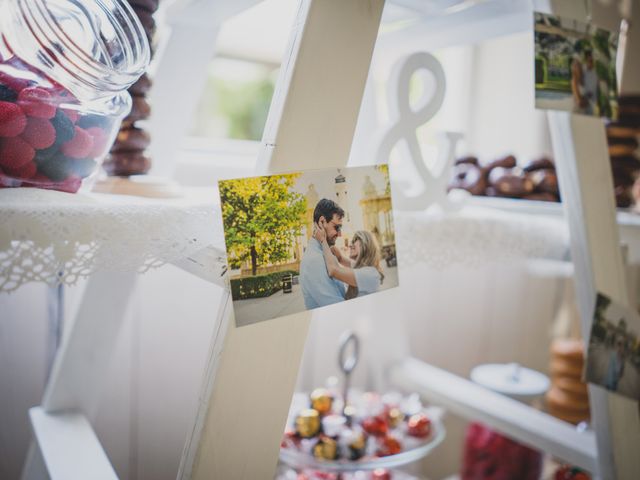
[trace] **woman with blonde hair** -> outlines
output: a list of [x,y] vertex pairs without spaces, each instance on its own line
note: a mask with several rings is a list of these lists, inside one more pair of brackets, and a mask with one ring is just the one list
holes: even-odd
[[349,259],[344,258],[337,249],[332,249],[327,242],[322,218],[319,224],[319,228],[315,228],[314,237],[322,246],[325,262],[329,276],[345,283],[348,287],[345,296],[346,300],[377,292],[385,277],[380,266],[381,255],[379,246],[374,235],[368,231],[360,230],[355,233],[349,245]]

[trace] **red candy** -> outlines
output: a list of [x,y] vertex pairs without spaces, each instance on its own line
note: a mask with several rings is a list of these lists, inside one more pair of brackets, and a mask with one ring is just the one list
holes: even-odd
[[390,435],[384,437],[381,442],[381,444],[377,450],[375,455],[382,456],[388,456],[397,454],[402,451],[402,447],[398,439]]
[[563,465],[556,470],[554,477],[555,480],[591,480],[590,475],[580,469],[576,467],[572,467],[568,465]]
[[35,149],[44,149],[53,145],[56,138],[56,133],[55,129],[49,120],[33,117],[27,119],[27,125],[21,136],[26,141]]
[[90,158],[94,158],[101,157],[105,152],[107,148],[107,141],[109,140],[106,133],[101,128],[93,126],[85,130],[92,137],[93,141],[93,145],[91,150],[88,155]]
[[35,176],[37,171],[37,165],[32,161],[30,161],[25,164],[17,168],[6,168],[7,172],[13,177],[19,179],[29,179]]
[[31,80],[27,80],[16,76],[11,75],[4,71],[0,71],[0,83],[8,87],[14,91],[18,93],[32,84]]
[[18,103],[26,115],[39,118],[50,119],[54,117],[56,113],[56,106],[50,93],[45,89],[37,87],[28,87],[19,92],[18,99]]
[[78,176],[73,175],[60,182],[53,182],[45,176],[40,174],[38,174],[26,182],[22,183],[24,187],[36,187],[44,189],[57,190],[70,193],[76,193],[81,185],[82,179]]
[[[62,85],[50,78],[43,72],[14,56],[3,61],[0,56],[0,187],[35,187],[75,193],[80,187],[82,179],[95,171],[98,159],[108,151],[112,123],[100,123],[101,115],[97,113],[84,113],[82,103]],[[82,128],[75,123],[89,127]]]
[[76,126],[75,129],[75,135],[71,140],[62,145],[61,152],[65,155],[72,158],[84,158],[88,156],[92,150],[94,141],[92,136],[86,131],[81,128]]
[[64,113],[71,121],[71,122],[75,124],[78,120],[79,119],[79,115],[77,111],[69,109],[61,109]]
[[375,436],[382,436],[386,434],[388,430],[388,426],[385,420],[377,416],[367,418],[362,421],[362,428],[368,433]]
[[380,468],[381,469],[376,469],[372,472],[371,476],[371,480],[390,480],[392,479],[391,474],[388,470]]
[[0,164],[4,170],[16,170],[33,160],[35,153],[33,147],[20,137],[12,137],[3,139],[0,145]]
[[24,130],[27,124],[27,120],[25,115],[20,107],[13,103],[0,101],[0,137],[15,137],[21,134]]
[[429,419],[423,413],[419,413],[410,417],[407,424],[408,430],[408,434],[412,436],[420,438],[424,438],[428,437],[431,431],[431,423]]

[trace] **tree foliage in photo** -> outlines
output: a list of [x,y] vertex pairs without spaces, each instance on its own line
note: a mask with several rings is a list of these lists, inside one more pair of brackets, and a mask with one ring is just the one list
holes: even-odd
[[292,190],[295,180],[300,174],[286,174],[224,181],[220,183],[220,190],[226,245],[230,266],[236,268],[244,261],[251,260],[252,275],[256,275],[258,266],[288,260],[291,249],[304,224],[303,216],[308,203],[303,195]]

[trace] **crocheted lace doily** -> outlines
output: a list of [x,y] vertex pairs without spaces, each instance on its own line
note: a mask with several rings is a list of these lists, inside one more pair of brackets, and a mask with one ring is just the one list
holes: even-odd
[[443,268],[455,265],[479,267],[490,263],[515,261],[531,258],[541,258],[559,260],[569,260],[569,234],[566,222],[561,218],[507,212],[483,207],[466,206],[458,211],[444,213],[435,209],[417,213],[400,212],[396,214],[397,248],[399,267],[421,263],[433,268]]
[[184,259],[212,245],[222,249],[224,244],[216,189],[178,199],[147,199],[127,196],[81,193],[73,195],[59,192],[34,189],[0,189],[0,292],[10,292],[27,282],[38,281],[53,284],[61,283],[71,285],[97,271],[134,271],[141,272]]

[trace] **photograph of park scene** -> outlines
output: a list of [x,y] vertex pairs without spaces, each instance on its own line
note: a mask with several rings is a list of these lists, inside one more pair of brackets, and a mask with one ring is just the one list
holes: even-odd
[[611,118],[617,118],[617,100],[616,59],[618,44],[618,33],[608,31],[575,21],[536,12],[534,16],[535,62],[535,108],[567,111],[581,114]]
[[398,286],[395,237],[389,176],[387,165],[376,166],[318,170],[220,181],[219,186],[231,290],[236,324],[241,326],[338,303]]
[[598,294],[595,309],[586,364],[586,381],[595,383],[609,390],[629,397],[636,401],[640,399],[640,317],[637,312],[630,309],[626,309],[605,295]]

